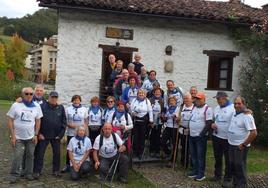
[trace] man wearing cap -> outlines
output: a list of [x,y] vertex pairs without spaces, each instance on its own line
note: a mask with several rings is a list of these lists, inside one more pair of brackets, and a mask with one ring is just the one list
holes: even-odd
[[253,116],[249,113],[247,113],[247,109],[245,105],[245,99],[241,97],[236,97],[234,101],[235,114],[233,116],[227,133],[229,146],[229,160],[230,170],[232,173],[233,183],[233,187],[246,188],[247,186],[247,171],[246,173],[247,165],[247,156],[248,150],[252,141],[256,138],[257,134],[256,126],[254,120]]
[[228,139],[227,135],[229,126],[230,126],[231,120],[233,116],[235,113],[234,105],[228,100],[228,95],[225,93],[227,92],[219,91],[214,98],[216,98],[218,105],[215,107],[214,112],[214,123],[212,123],[211,127],[213,130],[212,139],[213,147],[215,162],[215,167],[213,180],[217,181],[221,181],[222,179],[222,167],[223,169],[222,163],[223,157],[224,155],[225,163],[225,170],[223,182],[223,187],[228,187],[231,183],[231,175],[229,162],[228,147]]
[[52,170],[54,176],[60,176],[59,172],[60,168],[60,140],[64,135],[66,127],[66,119],[65,110],[63,106],[58,104],[58,94],[56,91],[52,91],[49,95],[48,103],[41,106],[43,114],[43,118],[41,120],[41,126],[38,137],[39,141],[36,147],[38,152],[35,152],[34,167],[34,178],[38,179],[42,170],[43,166],[44,157],[46,149],[49,143],[51,144],[53,152],[53,166]]
[[192,171],[188,172],[188,177],[194,178],[197,181],[201,181],[205,179],[205,166],[206,156],[207,144],[208,132],[211,126],[213,117],[213,113],[211,107],[208,106],[205,102],[205,94],[202,92],[198,92],[195,97],[196,98],[196,102],[194,107],[192,110],[192,112],[189,123],[190,133],[189,143],[191,156],[193,165]]

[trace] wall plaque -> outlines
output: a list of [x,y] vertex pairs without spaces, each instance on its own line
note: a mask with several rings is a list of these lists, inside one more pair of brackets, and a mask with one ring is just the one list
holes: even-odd
[[132,29],[125,29],[117,28],[107,27],[106,30],[106,37],[109,38],[125,39],[126,40],[133,40],[133,36],[134,32]]

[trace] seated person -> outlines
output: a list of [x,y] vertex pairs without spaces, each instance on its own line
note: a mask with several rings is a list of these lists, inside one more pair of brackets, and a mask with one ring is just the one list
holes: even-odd
[[93,146],[94,151],[93,152],[93,156],[95,163],[95,170],[99,169],[100,177],[100,178],[104,180],[107,175],[109,176],[111,174],[108,174],[110,166],[112,165],[113,161],[117,159],[117,158],[119,154],[119,161],[118,165],[119,171],[119,180],[123,183],[127,183],[128,173],[128,160],[127,156],[122,153],[127,150],[126,149],[126,148],[121,138],[116,134],[112,132],[112,125],[109,123],[105,123],[103,127],[102,132],[96,139]]
[[91,148],[92,150],[92,145],[90,140],[86,135],[86,131],[84,127],[80,125],[77,129],[76,136],[72,138],[71,139],[67,147],[68,153],[70,159],[71,173],[71,179],[75,180],[79,180],[81,177],[81,175],[85,174],[90,172],[90,160],[89,155]]

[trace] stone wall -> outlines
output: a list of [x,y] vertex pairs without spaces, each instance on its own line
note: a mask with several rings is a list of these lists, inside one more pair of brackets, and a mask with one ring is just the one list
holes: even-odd
[[[56,89],[60,94],[60,99],[65,103],[69,103],[72,95],[77,94],[81,95],[84,103],[88,103],[92,96],[98,95],[99,91],[99,79],[101,79],[102,57],[102,49],[98,48],[98,44],[115,45],[116,41],[120,42],[120,46],[125,46],[138,48],[139,52],[142,56],[142,63],[149,69],[155,69],[157,72],[157,77],[164,88],[166,79],[171,79],[184,90],[188,90],[190,86],[196,85],[200,91],[206,91],[208,98],[208,103],[214,106],[215,102],[212,98],[217,91],[204,90],[207,84],[208,56],[203,54],[203,50],[217,50],[236,51],[241,53],[234,59],[233,78],[232,88],[235,92],[227,92],[231,97],[239,93],[238,75],[239,67],[247,60],[247,54],[236,46],[226,26],[219,24],[213,24],[155,18],[150,18],[142,16],[132,16],[97,13],[60,10],[59,15],[58,42],[58,55],[56,85]],[[134,30],[134,40],[122,40],[107,38],[105,36],[107,26]],[[164,68],[164,60],[170,60],[174,61],[174,69],[172,73],[165,73]],[[172,45],[173,49],[172,56],[165,56],[165,49],[167,45]]]

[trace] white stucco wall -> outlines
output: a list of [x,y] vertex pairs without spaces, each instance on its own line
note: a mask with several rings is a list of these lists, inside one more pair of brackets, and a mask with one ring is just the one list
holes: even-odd
[[[231,97],[237,94],[239,90],[237,77],[238,77],[239,66],[246,61],[247,57],[245,53],[237,47],[232,39],[228,30],[224,25],[215,24],[193,23],[182,21],[175,21],[137,16],[108,15],[85,12],[83,13],[60,10],[59,15],[58,42],[58,55],[56,85],[56,89],[60,94],[60,99],[65,103],[70,101],[72,95],[79,94],[82,96],[83,103],[88,103],[91,97],[99,94],[99,79],[101,78],[102,56],[102,49],[98,48],[98,44],[113,45],[119,40],[121,46],[125,46],[138,48],[139,52],[142,56],[142,63],[149,69],[155,69],[157,72],[157,78],[165,89],[165,82],[168,78],[174,80],[176,84],[187,91],[191,85],[196,85],[200,91],[206,91],[208,104],[214,105],[215,101],[211,97],[215,95],[216,91],[212,91],[204,90],[207,86],[208,56],[203,54],[203,50],[223,50],[240,52],[240,55],[234,59],[233,76],[233,80],[232,87],[235,92],[227,92]],[[105,36],[107,26],[134,30],[134,40],[122,40],[107,38]],[[164,73],[164,60],[167,58],[174,61],[174,69],[173,73]],[[172,45],[173,49],[172,56],[165,56],[165,49],[167,45]]]

